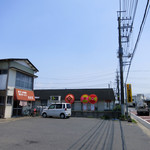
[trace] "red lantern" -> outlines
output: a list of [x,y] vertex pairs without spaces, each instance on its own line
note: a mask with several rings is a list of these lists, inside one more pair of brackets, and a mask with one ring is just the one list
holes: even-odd
[[90,96],[89,94],[89,103],[93,104],[97,103],[98,99],[98,98],[95,94],[91,94]]
[[65,99],[66,103],[68,103],[72,104],[74,101],[75,100],[74,95],[70,94],[66,95]]
[[89,96],[86,94],[85,94],[81,96],[80,101],[83,103],[88,103],[89,101]]

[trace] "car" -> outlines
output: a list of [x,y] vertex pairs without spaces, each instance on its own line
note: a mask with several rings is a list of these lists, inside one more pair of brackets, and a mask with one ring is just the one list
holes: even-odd
[[47,117],[60,117],[61,119],[68,118],[71,116],[71,104],[67,103],[54,103],[52,104],[47,108],[42,111],[42,117],[46,118]]

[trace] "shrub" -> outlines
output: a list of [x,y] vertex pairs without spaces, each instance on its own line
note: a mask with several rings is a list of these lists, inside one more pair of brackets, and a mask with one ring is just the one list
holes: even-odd
[[114,108],[114,111],[121,111],[121,106],[120,105],[116,105]]

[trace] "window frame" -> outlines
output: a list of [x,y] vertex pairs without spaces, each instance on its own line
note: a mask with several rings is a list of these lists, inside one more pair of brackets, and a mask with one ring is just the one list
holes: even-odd
[[[56,104],[56,109],[62,109],[62,105],[63,104]],[[61,107],[57,107],[57,106],[61,106]]]
[[7,105],[12,105],[12,102],[13,96],[7,96]]
[[[56,105],[55,104],[51,104],[53,105],[50,105],[48,109],[53,110],[51,109],[56,109]],[[54,108],[50,108],[53,106],[54,106]]]
[[30,90],[33,90],[33,83],[34,81],[33,76],[28,75],[20,72],[18,71],[17,70],[16,75],[15,87],[18,88]]

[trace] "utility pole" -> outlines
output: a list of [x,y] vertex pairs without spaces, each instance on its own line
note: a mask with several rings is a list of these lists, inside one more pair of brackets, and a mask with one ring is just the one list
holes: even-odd
[[120,96],[119,83],[119,78],[118,71],[117,69],[117,74],[116,78],[117,84],[117,99],[119,102],[120,104]]
[[124,104],[124,87],[123,72],[123,57],[122,59],[123,55],[123,50],[121,40],[121,14],[120,16],[121,12],[119,12],[118,19],[118,28],[119,38],[118,36],[119,40],[118,43],[119,41],[119,51],[118,49],[119,58],[120,72],[120,79],[121,93],[121,114],[124,115],[125,115]]

